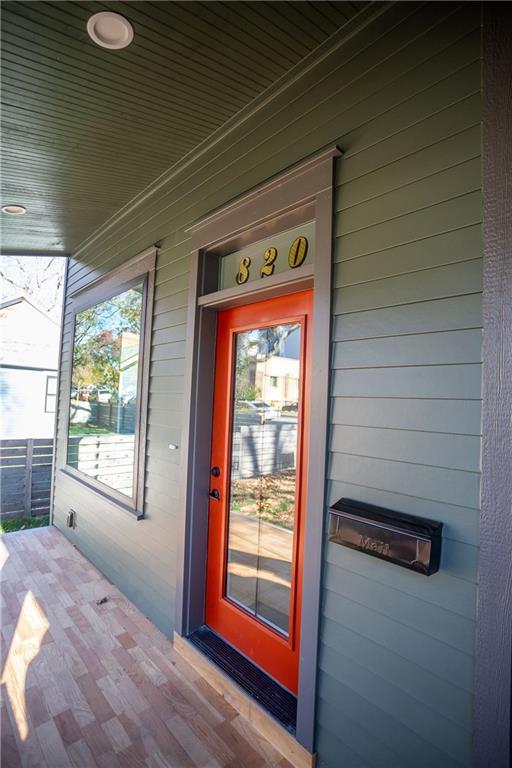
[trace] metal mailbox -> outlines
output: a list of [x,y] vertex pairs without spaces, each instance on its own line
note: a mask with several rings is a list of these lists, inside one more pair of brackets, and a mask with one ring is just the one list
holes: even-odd
[[440,563],[442,523],[425,518],[417,517],[349,499],[342,498],[330,507],[329,540],[423,574],[431,575],[438,571]]

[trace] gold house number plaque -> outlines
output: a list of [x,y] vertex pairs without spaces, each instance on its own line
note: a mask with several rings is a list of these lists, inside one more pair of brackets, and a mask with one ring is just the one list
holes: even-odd
[[242,285],[248,281],[249,277],[249,268],[251,264],[251,257],[245,257],[241,259],[239,270],[235,278],[237,284]]
[[[299,267],[303,264],[308,252],[308,240],[305,236],[301,235],[294,239],[290,247],[288,258],[288,264],[291,269]],[[274,273],[276,260],[278,256],[278,251],[276,247],[271,247],[265,250],[263,258],[264,262],[260,270],[260,277],[265,277],[270,276]],[[246,256],[241,259],[238,271],[235,277],[236,285],[242,285],[248,281],[250,274],[251,258]]]
[[308,249],[308,242],[307,238],[303,236],[298,236],[293,242],[290,248],[288,259],[288,261],[290,268],[296,268],[302,265],[306,257]]

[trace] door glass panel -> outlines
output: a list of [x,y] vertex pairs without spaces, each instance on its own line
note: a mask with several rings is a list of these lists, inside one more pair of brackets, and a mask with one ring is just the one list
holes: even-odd
[[296,497],[296,477],[300,375],[301,326],[297,322],[246,331],[236,335],[236,347],[231,460],[231,480],[228,521],[228,543],[226,596],[256,617],[287,635],[289,631],[289,624]]

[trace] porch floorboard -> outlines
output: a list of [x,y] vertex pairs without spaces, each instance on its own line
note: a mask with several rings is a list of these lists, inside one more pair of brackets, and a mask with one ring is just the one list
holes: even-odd
[[253,768],[264,766],[289,768],[290,763],[271,745],[191,667],[176,657],[172,643],[85,558],[81,555],[55,527],[6,534],[0,539],[2,644],[1,768],[66,768],[70,766],[108,768]]

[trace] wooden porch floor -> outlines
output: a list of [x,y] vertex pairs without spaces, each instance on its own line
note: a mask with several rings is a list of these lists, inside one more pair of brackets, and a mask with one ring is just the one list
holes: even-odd
[[269,744],[225,700],[174,653],[172,644],[53,527],[4,535],[0,540],[0,561],[2,568],[2,647],[1,768],[88,766],[134,768],[258,768],[262,766],[289,768],[290,763]]

